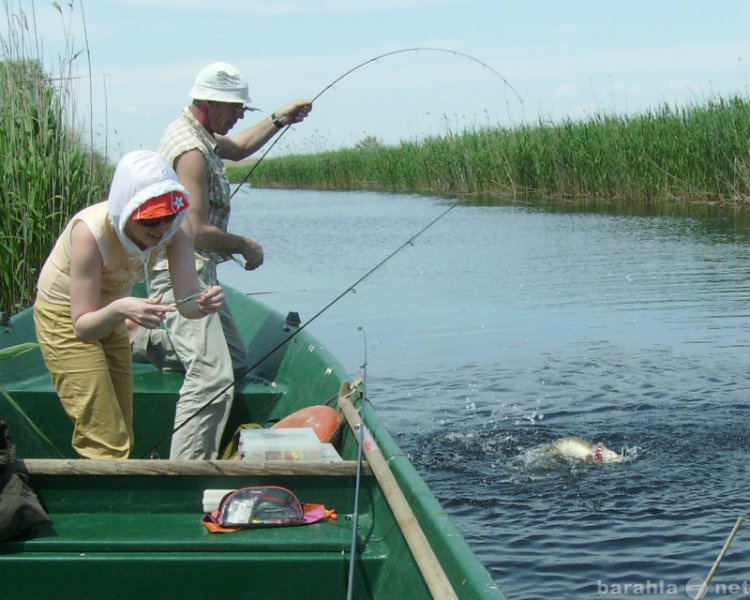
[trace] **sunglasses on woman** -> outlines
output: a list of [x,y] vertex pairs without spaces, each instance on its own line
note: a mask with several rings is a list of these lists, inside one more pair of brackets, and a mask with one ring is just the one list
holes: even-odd
[[154,228],[159,227],[163,223],[168,224],[172,223],[178,215],[174,214],[172,215],[157,218],[147,219],[142,219],[136,220],[140,225],[147,228]]

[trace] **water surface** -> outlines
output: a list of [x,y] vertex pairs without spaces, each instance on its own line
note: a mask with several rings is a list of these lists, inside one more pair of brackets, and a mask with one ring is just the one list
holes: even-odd
[[[690,578],[707,576],[738,516],[750,506],[750,479],[747,468],[750,431],[750,235],[729,213],[688,216],[624,215],[515,206],[459,205],[349,292],[348,288],[451,205],[451,200],[405,195],[254,190],[235,196],[231,229],[262,242],[267,256],[263,268],[248,274],[231,262],[221,267],[222,280],[244,291],[256,293],[280,311],[297,310],[305,323],[340,294],[344,296],[308,326],[355,376],[367,376],[369,398],[508,598],[685,597]],[[535,448],[566,436],[580,436],[628,454],[625,463],[603,467],[569,464],[543,464],[531,459]],[[708,597],[750,597],[750,529],[744,524],[712,581]]]

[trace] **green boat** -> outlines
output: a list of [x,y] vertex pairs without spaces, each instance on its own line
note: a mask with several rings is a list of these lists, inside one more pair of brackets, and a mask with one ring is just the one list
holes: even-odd
[[[248,295],[224,288],[256,367],[236,385],[235,401],[225,437],[228,444],[239,427],[252,423],[265,429],[306,406],[327,405],[337,409],[342,423],[335,447],[336,459],[173,461],[157,458],[168,455],[176,401],[183,374],[134,364],[135,449],[130,460],[96,461],[78,459],[71,446],[72,426],[59,401],[38,348],[0,361],[0,383],[8,393],[0,395],[0,417],[7,422],[18,452],[17,471],[24,472],[51,520],[26,537],[0,543],[0,599],[54,598],[59,599],[213,598],[418,600],[424,598],[500,599],[505,597],[367,401],[363,382],[352,381],[342,365],[291,315],[283,316]],[[222,491],[266,485],[289,488],[303,503],[320,503],[339,517],[301,526],[244,529],[231,533],[211,533],[204,525],[207,490]],[[28,310],[13,316],[0,332],[2,349],[35,340],[32,312]]]

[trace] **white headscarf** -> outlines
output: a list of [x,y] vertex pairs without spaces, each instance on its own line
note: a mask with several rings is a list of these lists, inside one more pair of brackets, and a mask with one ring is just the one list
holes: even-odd
[[[108,211],[119,238],[127,251],[138,256],[143,260],[147,260],[152,248],[142,250],[124,233],[125,226],[133,213],[150,199],[172,191],[178,191],[188,196],[187,190],[181,185],[175,172],[165,159],[158,153],[146,150],[138,150],[127,154],[120,160],[115,171],[107,201]],[[186,215],[186,210],[179,212],[160,242],[160,246],[166,243],[176,232]]]

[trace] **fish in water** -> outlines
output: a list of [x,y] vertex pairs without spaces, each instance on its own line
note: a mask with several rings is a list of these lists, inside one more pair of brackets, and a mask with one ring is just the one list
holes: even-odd
[[571,461],[578,461],[586,463],[607,464],[620,462],[624,459],[620,454],[608,448],[602,444],[593,444],[579,437],[562,438],[547,447],[546,452],[553,456],[565,459]]

